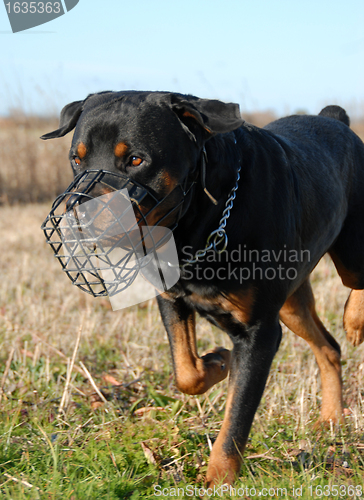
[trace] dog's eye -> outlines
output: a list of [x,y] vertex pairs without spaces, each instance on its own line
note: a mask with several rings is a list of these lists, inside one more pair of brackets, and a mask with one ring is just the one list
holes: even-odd
[[73,160],[77,165],[81,164],[81,160],[78,156],[74,156],[73,159]]
[[133,166],[140,166],[143,161],[143,159],[137,156],[132,156],[131,159],[130,164]]

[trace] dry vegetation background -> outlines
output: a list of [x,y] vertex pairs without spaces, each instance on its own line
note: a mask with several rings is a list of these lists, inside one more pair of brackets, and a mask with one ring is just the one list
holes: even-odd
[[[83,331],[76,360],[77,369],[71,377],[71,391],[63,421],[69,421],[77,410],[76,397],[83,401],[91,415],[104,404],[85,376],[76,383],[75,376],[83,373],[80,361],[88,368],[99,387],[108,387],[104,393],[112,400],[113,386],[122,385],[124,391],[118,399],[119,416],[134,407],[136,419],[145,419],[156,428],[159,424],[148,411],[156,405],[157,397],[146,397],[148,383],[159,394],[168,395],[178,402],[178,412],[185,411],[185,422],[193,430],[207,436],[206,451],[209,439],[213,440],[219,427],[226,393],[226,381],[205,396],[198,398],[181,395],[174,389],[168,342],[154,301],[117,312],[111,311],[107,301],[94,299],[70,285],[47,247],[40,227],[50,208],[50,203],[71,181],[68,153],[70,137],[44,142],[38,139],[39,135],[58,127],[58,120],[42,120],[38,118],[15,117],[0,120],[0,348],[1,374],[10,355],[13,364],[0,382],[4,390],[0,411],[4,418],[29,420],[30,408],[47,409],[48,421],[54,420],[64,389],[67,366],[72,355],[79,326],[83,321]],[[254,432],[269,436],[268,426],[273,425],[276,433],[282,433],[287,419],[294,423],[289,433],[296,437],[280,441],[279,450],[274,450],[274,439],[270,441],[266,451],[278,468],[267,475],[278,479],[280,462],[314,454],[317,437],[312,430],[312,422],[318,417],[320,401],[320,383],[314,358],[305,343],[285,329],[282,343],[271,372],[263,400],[254,424]],[[349,430],[347,434],[332,430],[332,443],[327,448],[327,463],[339,478],[349,478],[356,466],[363,467],[364,437],[364,346],[355,349],[346,342],[342,326],[342,313],[348,290],[343,287],[329,260],[324,258],[312,275],[318,312],[324,323],[341,345],[343,356],[344,395],[347,408],[346,424]],[[229,338],[204,321],[200,321],[198,327],[199,348],[201,353],[217,345],[229,346]],[[151,453],[162,455],[171,443],[157,444],[152,436],[143,450],[146,457]],[[200,452],[191,452],[188,459],[199,472],[205,467]],[[17,485],[23,479],[31,483],[30,476],[18,476],[13,468],[5,482]],[[67,445],[71,448],[84,423],[74,427],[71,438],[64,423]],[[270,115],[254,115],[245,118],[260,125],[270,121]],[[19,461],[29,460],[29,443]],[[364,138],[364,123],[353,126]],[[259,467],[265,471],[267,459],[263,457]],[[174,438],[174,447],[180,447],[182,439]],[[7,446],[18,444],[7,436]],[[102,428],[101,423],[96,434],[102,440]],[[52,383],[52,399],[46,388]],[[112,463],[122,471],[122,465],[110,459]],[[178,473],[183,476],[183,466]]]
[[[0,118],[0,205],[23,203],[33,203],[54,200],[55,196],[63,191],[72,180],[68,159],[68,152],[71,135],[55,140],[41,141],[39,136],[58,127],[58,118],[53,119],[22,115],[21,113],[15,113],[11,118]],[[247,121],[261,127],[277,118],[274,112],[267,112],[243,114],[243,118]],[[364,119],[351,124],[354,131],[363,138],[364,134]]]
[[39,139],[42,134],[58,128],[58,119],[44,119],[20,115],[9,118],[0,118],[0,205],[32,203],[52,200],[67,187],[72,178],[68,160],[68,151],[70,143],[70,136],[53,141],[43,141]]

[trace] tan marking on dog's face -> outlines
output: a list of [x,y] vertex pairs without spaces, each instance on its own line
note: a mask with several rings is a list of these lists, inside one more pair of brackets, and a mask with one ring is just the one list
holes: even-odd
[[87,149],[84,143],[82,142],[80,142],[77,147],[77,156],[81,159],[82,159],[86,156],[87,152]]
[[162,175],[163,183],[166,188],[167,194],[168,194],[177,186],[178,182],[178,180],[173,178],[170,174],[169,172],[165,171]]
[[116,157],[121,158],[126,155],[126,154],[128,150],[128,146],[123,142],[119,142],[115,147],[114,149],[114,153]]
[[[148,198],[139,203],[135,200],[131,200],[134,202],[134,210],[137,222],[144,226],[144,216],[147,225],[152,226],[159,225],[159,221],[166,216],[160,226],[168,227],[172,226],[175,222],[179,212],[179,208],[173,209],[180,205],[182,193],[178,190],[170,196],[167,195],[172,192],[178,183],[168,173],[168,177],[163,177],[162,181],[166,187],[166,182],[170,183],[169,188],[165,189],[167,198],[161,202],[156,208],[154,208],[155,202]],[[168,216],[165,215],[171,212]]]
[[[114,190],[110,188],[106,187],[98,187],[96,191],[93,191],[93,197],[96,198],[100,196],[106,195],[111,193],[115,191]],[[63,203],[64,204],[63,213],[63,214],[68,213],[66,212],[70,210],[68,209],[67,208],[67,202],[68,202],[71,197],[72,199],[73,194],[71,192],[65,199]],[[84,190],[83,184],[81,184],[76,191],[77,192],[81,191],[81,193],[83,188]],[[87,186],[87,182],[85,185]]]
[[[159,225],[159,222],[172,207],[167,206],[165,209],[162,203],[162,206],[155,209],[150,209],[141,204],[138,204],[138,210],[135,211],[135,215],[137,222],[141,225],[145,225],[145,221],[148,226],[154,226]],[[178,214],[178,210],[172,212],[169,216],[164,219],[161,225],[163,227],[168,227],[174,224],[175,221]]]

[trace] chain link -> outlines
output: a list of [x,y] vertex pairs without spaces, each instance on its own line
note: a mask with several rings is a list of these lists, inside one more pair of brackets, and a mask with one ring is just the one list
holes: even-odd
[[196,251],[196,252],[193,258],[185,261],[181,266],[182,268],[190,264],[193,264],[197,262],[202,258],[206,256],[207,252],[213,249],[217,253],[219,254],[226,250],[228,243],[228,239],[225,228],[233,207],[236,196],[236,192],[238,189],[240,177],[241,166],[239,166],[237,173],[236,183],[230,192],[229,197],[226,202],[224,211],[220,220],[218,229],[211,232],[207,239],[205,249]]

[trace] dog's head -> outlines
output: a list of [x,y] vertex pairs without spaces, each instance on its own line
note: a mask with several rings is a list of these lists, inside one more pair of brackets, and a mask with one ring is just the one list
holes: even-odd
[[[202,152],[205,142],[218,133],[229,132],[239,127],[243,122],[240,115],[238,105],[166,92],[152,92],[125,91],[121,92],[106,92],[90,95],[83,101],[77,101],[67,105],[62,109],[59,129],[42,136],[42,140],[61,137],[75,129],[69,156],[74,175],[77,176],[88,170],[103,171],[118,174],[132,183],[146,188],[148,194],[141,200],[136,200],[139,212],[148,225],[158,224],[163,219],[162,225],[170,227],[187,207],[188,201],[186,196],[197,176]],[[91,197],[97,197],[120,187],[100,183],[92,186]],[[179,211],[173,209],[177,206],[181,207]]]

